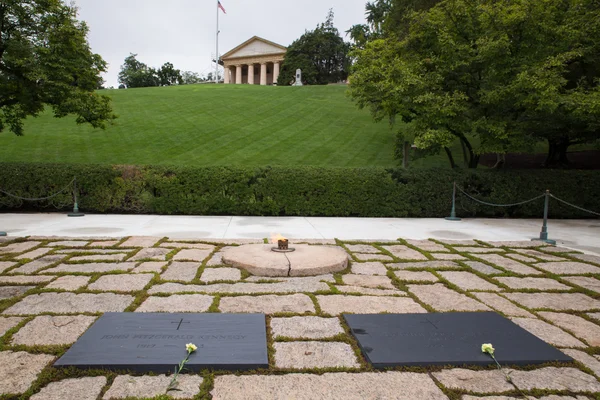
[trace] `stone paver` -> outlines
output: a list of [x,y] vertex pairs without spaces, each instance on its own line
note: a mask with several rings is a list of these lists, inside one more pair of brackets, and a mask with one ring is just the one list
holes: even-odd
[[593,291],[600,293],[600,280],[590,277],[584,277],[578,276],[580,277],[565,277],[561,279],[568,282]]
[[479,247],[455,247],[456,250],[463,253],[485,254],[488,253],[502,253],[505,251],[502,249],[497,248]]
[[222,249],[221,251],[214,253],[212,257],[206,262],[206,266],[210,267],[213,266],[224,265],[224,263],[222,259],[224,253]]
[[358,286],[373,288],[394,289],[390,279],[386,276],[375,276],[361,275],[347,274],[342,277],[343,282],[347,285]]
[[571,335],[557,327],[537,319],[525,318],[512,318],[512,321],[539,338],[553,345],[560,347],[580,347],[578,348],[586,347],[585,344],[575,338]]
[[45,289],[60,289],[70,291],[74,291],[86,286],[91,278],[86,276],[62,276],[47,285],[46,285]]
[[534,258],[522,254],[508,253],[509,254],[505,254],[505,256],[522,262],[532,262],[534,263],[539,261]]
[[512,277],[497,277],[493,279],[498,281],[512,289],[526,289],[549,290],[568,290],[573,289],[570,287],[560,283],[555,280],[547,278],[540,278],[526,277],[522,278]]
[[475,290],[488,291],[500,291],[501,289],[495,285],[481,278],[476,275],[469,272],[457,271],[442,271],[438,273],[444,278],[461,289],[467,291]]
[[588,313],[587,315],[592,318],[596,320],[600,321],[600,313]]
[[420,305],[410,298],[396,297],[351,296],[339,295],[320,295],[316,297],[323,312],[332,315],[338,315],[342,313],[368,314],[373,313],[381,313],[385,312],[392,313],[422,313],[427,312]]
[[296,338],[304,338],[317,339],[328,338],[345,333],[338,318],[326,318],[309,316],[306,317],[273,318],[270,323],[275,340],[279,337]]
[[351,400],[372,400],[379,399],[412,400],[424,399],[431,400],[447,400],[447,398],[428,375],[408,372],[385,372],[381,373],[363,373],[359,374],[341,373],[326,373],[322,375],[306,374],[289,374],[277,376],[237,376],[233,375],[217,376],[214,383],[214,388],[211,393],[213,400],[262,400],[266,398],[275,399],[314,400],[334,400],[338,399]]
[[365,294],[375,296],[404,296],[407,294],[395,288],[393,289],[380,289],[349,285],[337,285],[336,287],[339,292],[344,293],[352,293]]
[[40,392],[34,395],[29,399],[34,400],[96,400],[100,394],[107,381],[107,378],[103,376],[97,377],[90,377],[67,379],[56,382],[52,382],[40,390]]
[[119,240],[108,240],[106,241],[95,241],[91,243],[89,243],[88,247],[110,247],[115,246],[121,241]]
[[505,272],[483,263],[476,261],[464,261],[465,264],[471,268],[483,274],[487,275],[500,274]]
[[299,369],[337,367],[358,368],[360,367],[352,348],[349,344],[337,342],[325,342],[310,341],[306,342],[274,343],[275,355],[275,366],[279,368]]
[[446,239],[438,239],[437,241],[454,247],[457,246],[478,246],[481,244],[471,239],[464,240]]
[[475,292],[474,291],[473,295],[482,302],[496,310],[504,314],[509,316],[522,317],[535,318],[535,316],[527,311],[519,307],[508,300],[495,293]]
[[212,249],[203,250],[201,249],[181,249],[173,258],[173,260],[178,261],[186,260],[187,261],[196,261],[201,262],[205,260],[212,253]]
[[170,283],[155,285],[149,289],[149,294],[164,293],[178,293],[187,292],[210,293],[225,293],[246,294],[269,293],[293,293],[323,291],[330,291],[329,286],[325,283],[312,280],[300,280],[296,281],[287,281],[276,283],[242,283],[228,284],[224,283],[207,285],[189,285],[174,283]]
[[84,247],[89,243],[88,241],[78,240],[66,240],[64,241],[58,241],[49,243],[48,246],[53,247],[74,247],[72,248]]
[[359,244],[355,245],[346,245],[346,247],[350,252],[357,253],[371,253],[369,254],[381,253],[381,251],[375,247],[370,245],[362,244]]
[[37,355],[21,352],[4,351],[0,353],[0,382],[0,395],[7,394],[19,394],[24,393],[37,378],[38,374],[52,361],[54,360],[55,356],[41,354]]
[[52,248],[46,248],[42,247],[20,255],[19,255],[14,258],[20,260],[27,259],[34,259],[42,256],[53,250]]
[[205,268],[200,279],[204,282],[227,281],[239,281],[241,278],[241,270],[234,268]]
[[0,286],[0,300],[9,299],[23,295],[26,292],[31,289],[35,289],[35,286]]
[[600,301],[579,293],[508,293],[504,295],[511,300],[531,309],[545,309],[582,311],[600,309]]
[[537,267],[544,270],[555,274],[562,275],[594,274],[600,274],[600,268],[586,263],[578,262],[566,261],[568,262],[549,262],[536,264]]
[[183,312],[194,312],[198,313],[207,311],[213,302],[213,296],[193,294],[187,295],[174,295],[167,297],[158,297],[152,296],[147,298],[135,311],[138,312],[166,312],[170,313]]
[[34,284],[45,283],[50,281],[55,278],[51,276],[30,276],[20,275],[18,276],[0,276],[0,283],[13,284]]
[[0,317],[0,337],[4,335],[7,331],[18,325],[18,324],[24,320],[24,318],[18,317]]
[[0,273],[2,273],[18,264],[14,262],[0,261]]
[[437,282],[439,281],[438,277],[431,273],[426,271],[408,271],[403,270],[399,271],[394,271],[397,278],[403,281],[429,282]]
[[40,270],[61,261],[67,256],[63,255],[48,255],[20,266],[11,271],[11,273],[29,274],[34,273]]
[[583,364],[588,368],[598,377],[600,377],[600,361],[597,359],[582,351],[573,349],[562,349],[561,351],[576,360]]
[[431,253],[432,257],[437,260],[464,260],[467,259],[463,256],[459,254],[449,253]]
[[485,243],[487,243],[490,245],[498,247],[524,248],[550,246],[549,244],[541,242],[523,241],[489,241]]
[[41,244],[41,242],[33,241],[29,241],[27,242],[13,243],[3,247],[0,247],[0,254],[7,253],[5,254],[14,253],[22,253],[32,249],[37,246]]
[[39,345],[64,345],[74,343],[89,327],[96,319],[96,317],[79,315],[77,316],[39,316],[30,321],[13,336],[13,343],[32,346]]
[[447,252],[451,251],[444,246],[440,244],[433,242],[429,240],[411,240],[409,239],[405,241],[410,245],[414,246],[424,251],[429,252]]
[[71,257],[68,262],[89,261],[96,261],[100,262],[105,261],[122,261],[128,255],[125,253],[114,253],[110,254],[100,254],[90,255]]
[[544,273],[515,260],[504,257],[498,254],[479,254],[475,257],[496,265],[499,267],[519,275],[541,275]]
[[296,294],[292,295],[287,295],[279,296],[275,295],[253,296],[222,297],[220,301],[219,308],[222,312],[229,313],[264,313],[268,314],[281,313],[296,313],[315,312],[315,308],[311,298],[303,294]]
[[167,261],[155,262],[150,261],[148,262],[143,262],[132,270],[133,273],[142,273],[149,272],[160,273],[162,272],[162,268],[167,265]]
[[547,312],[540,312],[539,314],[546,319],[558,326],[573,333],[577,337],[584,340],[591,346],[600,346],[600,326],[597,325],[583,318],[570,314]]
[[426,256],[419,252],[406,246],[402,245],[394,245],[392,246],[383,246],[383,248],[396,257],[400,259],[411,260],[429,260]]
[[77,248],[75,249],[59,249],[54,252],[54,254],[71,254],[75,253],[79,255],[88,255],[109,254],[129,252],[133,251],[133,249],[105,249],[91,248],[93,249],[87,248]]
[[490,308],[483,304],[471,298],[447,288],[442,284],[434,284],[432,285],[408,285],[409,291],[413,293],[423,302],[431,306],[437,311],[490,311]]
[[353,253],[354,257],[361,261],[374,261],[372,260],[381,261],[393,261],[393,258],[387,255],[381,254],[371,254]]
[[[171,376],[162,375],[154,376],[141,376],[119,375],[115,379],[110,388],[102,398],[106,400],[133,398],[153,398],[164,394],[172,378]],[[202,377],[195,375],[181,374],[177,380],[177,390],[169,391],[168,394],[171,398],[178,399],[191,399],[200,392],[200,386],[203,381]]]
[[435,261],[416,262],[400,263],[390,263],[386,264],[388,268],[393,269],[401,270],[412,269],[427,269],[431,268],[434,269],[443,268],[447,269],[450,268],[461,269],[463,268],[453,261],[449,260],[437,260]]
[[165,256],[173,250],[165,248],[144,248],[137,253],[128,260],[130,261],[151,260],[160,261],[165,261]]
[[154,237],[132,236],[117,247],[150,247],[156,244],[162,238]]
[[[575,397],[569,396],[565,396],[551,395],[549,396],[544,396],[539,398],[531,396],[527,396],[525,400],[590,400],[587,396],[579,396]],[[523,400],[523,397],[496,396],[487,396],[483,397],[475,396],[465,395],[461,397],[461,400]]]
[[530,371],[519,371],[515,370],[510,374],[515,385],[523,390],[539,389],[569,391],[574,392],[596,392],[600,391],[600,382],[594,377],[574,368],[567,368],[548,367]]
[[564,258],[553,255],[548,254],[535,250],[530,249],[527,249],[523,250],[518,250],[518,254],[519,253],[526,255],[531,256],[544,261],[562,261],[566,260]]
[[438,372],[433,372],[432,375],[444,386],[451,389],[459,389],[476,393],[494,393],[510,391],[515,389],[505,378],[502,372],[497,370],[477,371],[459,368],[449,369]]
[[593,263],[600,265],[600,256],[595,255],[583,254],[571,254],[571,256],[580,260]]
[[119,274],[117,275],[109,275],[101,276],[99,279],[88,286],[88,290],[130,292],[142,290],[155,276],[152,274]]
[[131,262],[124,262],[120,263],[93,263],[71,264],[61,264],[56,267],[43,271],[44,274],[61,273],[104,273],[116,271],[129,271],[135,267],[135,263]]
[[353,274],[364,275],[387,275],[387,268],[382,263],[378,262],[366,262],[364,263],[353,263],[351,269]]
[[191,281],[195,278],[198,271],[201,265],[197,262],[180,262],[174,261],[168,267],[166,271],[161,275],[162,279],[167,280],[185,281],[187,282]]
[[292,253],[285,254],[290,264],[290,269],[289,273],[291,277],[299,277],[319,275],[337,272],[345,270],[348,265],[348,254],[339,247],[335,246],[305,245],[295,245],[296,251]]
[[202,243],[180,242],[171,242],[167,241],[169,242],[164,242],[159,245],[159,247],[173,248],[188,249],[196,249],[209,250],[212,252],[216,246],[209,244]]
[[122,295],[109,293],[95,294],[76,294],[75,293],[44,293],[28,296],[3,312],[5,315],[23,315],[38,314],[47,312],[52,313],[61,313],[65,314],[90,312],[88,313],[105,312],[121,312],[134,301],[134,297],[127,295]]

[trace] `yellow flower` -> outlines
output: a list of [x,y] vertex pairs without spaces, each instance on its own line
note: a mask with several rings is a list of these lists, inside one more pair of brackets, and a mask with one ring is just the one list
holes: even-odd
[[495,350],[490,342],[486,344],[482,344],[481,349],[481,350],[483,353],[487,353],[491,355],[493,355]]
[[197,346],[191,343],[187,344],[186,345],[186,350],[189,352],[187,353],[191,353],[197,350]]

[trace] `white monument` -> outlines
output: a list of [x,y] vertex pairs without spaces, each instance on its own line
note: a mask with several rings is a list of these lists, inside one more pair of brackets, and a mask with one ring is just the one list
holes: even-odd
[[301,69],[297,69],[296,72],[296,80],[294,86],[303,86],[302,81],[302,73]]

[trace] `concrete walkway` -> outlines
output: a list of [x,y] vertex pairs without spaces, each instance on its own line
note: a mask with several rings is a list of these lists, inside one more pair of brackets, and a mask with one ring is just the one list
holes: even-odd
[[[173,239],[260,238],[268,237],[274,233],[280,233],[290,238],[323,239],[336,238],[346,240],[355,239],[370,240],[403,238],[408,239],[471,239],[505,241],[510,240],[527,240],[539,236],[542,220],[508,219],[466,219],[459,222],[452,222],[440,219],[347,218],[293,217],[179,216],[137,215],[87,215],[81,218],[70,218],[63,214],[53,213],[35,214],[0,214],[0,231],[6,231],[11,236],[107,237],[148,236],[169,237]],[[600,254],[600,220],[550,220],[549,225],[549,236],[562,246]]]

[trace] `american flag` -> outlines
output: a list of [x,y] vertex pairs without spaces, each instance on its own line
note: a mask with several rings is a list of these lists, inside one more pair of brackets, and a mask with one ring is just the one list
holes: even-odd
[[222,5],[220,1],[218,1],[218,8],[220,8],[226,15],[226,11]]

